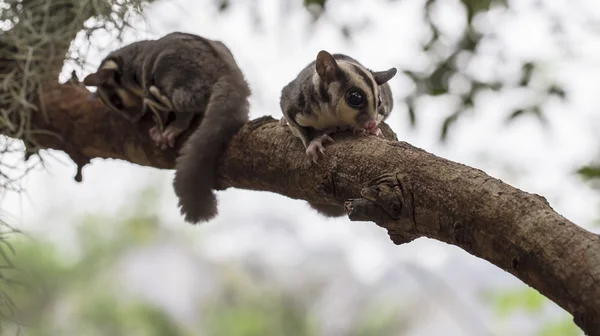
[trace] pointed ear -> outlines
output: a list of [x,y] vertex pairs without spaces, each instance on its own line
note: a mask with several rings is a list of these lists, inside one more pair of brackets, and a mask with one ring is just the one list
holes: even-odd
[[84,85],[89,86],[98,86],[107,82],[116,75],[116,69],[112,69],[102,68],[95,73],[93,73],[85,77],[83,81]]
[[322,50],[317,54],[316,65],[316,70],[318,74],[321,78],[327,82],[333,82],[337,78],[337,74],[339,70],[337,63],[331,54],[324,50]]
[[396,75],[398,69],[394,68],[390,68],[389,70],[376,72],[372,72],[373,75],[375,80],[378,85],[381,85],[387,82]]

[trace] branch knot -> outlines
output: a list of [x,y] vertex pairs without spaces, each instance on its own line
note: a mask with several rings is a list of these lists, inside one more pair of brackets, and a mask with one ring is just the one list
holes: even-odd
[[394,243],[398,245],[410,242],[420,236],[417,232],[416,227],[414,199],[411,183],[407,176],[400,174],[385,174],[371,181],[369,186],[362,189],[361,194],[362,198],[348,200],[345,204],[346,210],[349,215],[350,220],[354,221],[367,220],[373,221],[378,225],[387,229],[390,238]]

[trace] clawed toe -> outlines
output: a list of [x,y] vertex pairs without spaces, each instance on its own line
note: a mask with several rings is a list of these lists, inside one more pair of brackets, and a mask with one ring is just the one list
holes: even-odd
[[334,142],[334,141],[328,134],[324,134],[319,137],[311,141],[309,145],[306,150],[307,155],[312,158],[313,163],[317,163],[319,157],[318,152],[319,152],[324,155],[325,149],[323,145],[326,142]]
[[170,133],[169,135],[168,133],[167,140],[168,144],[171,148],[175,147],[175,143],[176,135],[174,133]]
[[321,138],[323,143],[325,141],[333,142],[331,143],[335,142],[330,136],[325,134],[325,136],[324,134]]
[[177,128],[168,126],[162,134],[162,136],[164,140],[162,144],[164,148],[170,147],[174,149],[177,136],[183,132]]
[[154,142],[156,146],[162,148],[160,149],[165,149],[164,146],[165,139],[162,134],[156,125],[149,130],[149,133],[151,138]]
[[378,126],[377,128],[371,131],[371,135],[372,134],[379,137],[384,137],[384,136],[380,128]]

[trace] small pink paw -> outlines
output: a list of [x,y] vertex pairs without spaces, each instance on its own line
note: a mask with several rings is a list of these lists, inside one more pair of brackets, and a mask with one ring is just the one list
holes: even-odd
[[384,136],[380,128],[378,127],[370,131],[370,133],[379,137],[384,137]]
[[160,149],[165,149],[165,148],[164,144],[166,140],[163,136],[163,135],[158,128],[158,126],[153,126],[149,131],[150,136],[155,143],[156,146],[162,148]]
[[315,163],[317,163],[319,156],[318,152],[321,152],[323,155],[325,150],[323,144],[327,141],[334,142],[334,141],[328,134],[324,134],[317,138],[312,140],[306,150],[306,152],[307,156],[311,157],[312,161]]
[[174,148],[175,146],[175,141],[178,135],[182,133],[183,132],[179,129],[171,126],[168,126],[162,134],[164,141],[161,148],[165,149],[168,147]]

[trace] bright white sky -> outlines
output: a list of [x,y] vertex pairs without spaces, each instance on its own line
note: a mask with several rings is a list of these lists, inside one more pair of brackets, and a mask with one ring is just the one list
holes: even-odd
[[[446,158],[479,168],[521,189],[546,196],[555,210],[576,223],[589,228],[598,217],[599,195],[578,180],[573,171],[593,158],[597,151],[600,118],[597,80],[600,76],[600,39],[584,26],[586,20],[594,18],[600,23],[600,3],[596,1],[543,0],[567,26],[567,37],[560,46],[550,36],[550,24],[530,0],[512,1],[514,12],[508,15],[494,13],[479,23],[498,33],[498,42],[489,44],[489,53],[503,49],[511,63],[519,59],[543,61],[545,72],[533,83],[558,78],[572,98],[566,103],[548,101],[545,110],[551,126],[544,130],[535,119],[524,118],[509,126],[502,124],[509,107],[520,101],[530,101],[536,98],[521,92],[511,92],[501,95],[484,95],[476,101],[476,113],[467,115],[458,122],[446,146],[437,142],[441,122],[451,111],[452,99],[423,99],[419,105],[417,130],[410,129],[401,99],[412,89],[400,76],[390,81],[396,96],[396,108],[388,122],[402,140]],[[275,258],[293,258],[295,252],[271,239],[263,248],[261,238],[250,228],[259,217],[269,222],[290,221],[299,240],[306,249],[336,244],[345,249],[352,269],[365,281],[374,281],[391,265],[401,260],[418,264],[441,274],[451,287],[467,278],[482,283],[494,277],[508,284],[518,284],[512,277],[454,247],[425,239],[398,248],[390,244],[384,231],[370,224],[352,223],[345,219],[327,220],[312,212],[304,203],[272,194],[230,189],[219,194],[221,216],[207,225],[191,227],[180,219],[171,185],[172,172],[145,168],[114,160],[95,160],[84,169],[84,183],[74,182],[75,167],[63,153],[52,153],[57,159],[48,159],[46,170],[31,173],[26,180],[27,198],[9,194],[0,203],[10,223],[42,234],[68,248],[74,220],[86,212],[117,213],[128,206],[129,201],[143,185],[157,184],[163,187],[161,207],[155,210],[168,225],[188,233],[201,232],[207,253],[219,257],[231,257],[262,248],[276,250]],[[258,30],[253,27],[248,2],[238,0],[227,15],[216,15],[214,10],[206,8],[205,0],[160,1],[149,8],[145,22],[137,25],[140,30],[126,41],[160,36],[173,31],[186,31],[222,41],[231,49],[253,88],[252,117],[270,115],[280,117],[279,92],[321,49],[349,54],[371,68],[386,69],[392,66],[422,68],[427,63],[416,47],[425,36],[421,18],[422,1],[412,0],[389,2],[385,0],[355,1],[332,0],[327,16],[310,34],[306,26],[309,17],[299,7],[302,1],[294,1],[289,18],[280,16],[285,1],[257,1],[263,24]],[[456,6],[457,0],[447,0],[436,14],[451,39],[459,30],[465,13]],[[492,55],[482,55],[473,65],[473,71],[481,76],[515,77],[513,69],[495,64]],[[345,43],[334,24],[360,22],[365,16],[372,19],[372,25],[356,34],[353,44]],[[119,46],[106,36],[97,36],[92,43],[113,49]],[[106,53],[90,55],[89,73]],[[465,274],[453,274],[450,269],[467,269]]]

